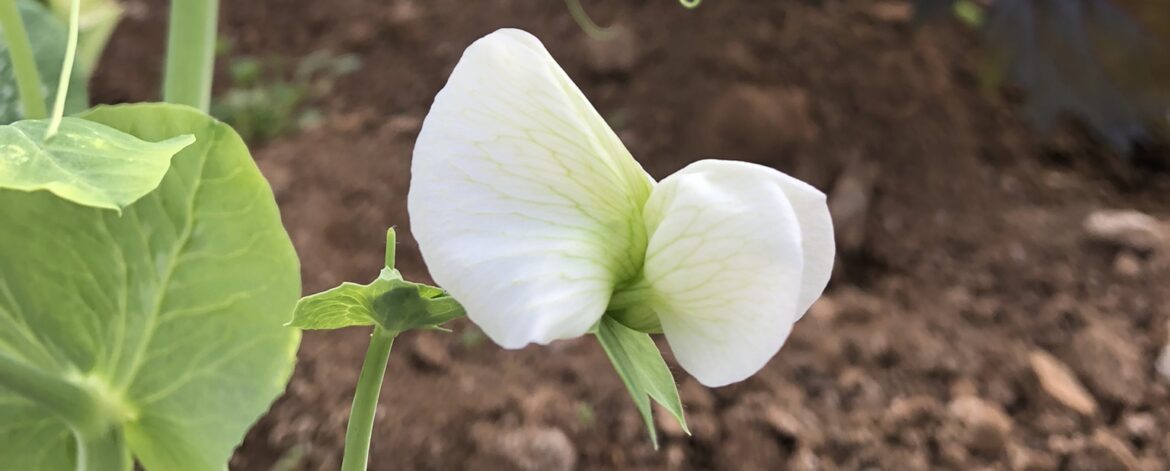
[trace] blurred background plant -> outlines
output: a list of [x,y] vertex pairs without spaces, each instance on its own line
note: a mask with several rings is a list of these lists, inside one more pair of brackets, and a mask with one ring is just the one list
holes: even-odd
[[1024,93],[1024,113],[1042,130],[1050,130],[1064,118],[1074,118],[1115,149],[1128,155],[1136,145],[1165,140],[1167,136],[1167,113],[1170,109],[1170,6],[1162,0],[916,0],[919,19],[930,19],[951,14],[982,31],[986,48],[981,80],[992,89],[1006,84],[1017,87]]
[[310,102],[329,94],[338,79],[361,68],[361,59],[353,54],[336,54],[326,51],[317,51],[292,61],[279,58],[260,58],[252,56],[231,56],[231,43],[221,39],[218,55],[230,57],[228,67],[230,88],[214,97],[211,111],[214,116],[232,125],[246,141],[252,143],[265,141],[298,130],[314,127],[322,121],[321,113]]
[[[80,10],[77,58],[77,65],[86,71],[86,77],[90,74],[96,65],[115,27],[123,16],[123,8],[114,0],[81,0]],[[70,0],[44,0],[45,3],[62,22],[68,21]]]
[[[61,74],[66,45],[66,12],[58,9],[58,5],[50,5],[34,0],[16,0],[13,5],[18,11],[28,36],[28,51],[36,65],[40,87],[46,106],[51,106],[57,94],[56,84]],[[92,33],[87,36],[85,19],[91,12],[90,8],[99,1],[83,1],[81,12],[81,32],[79,38],[79,47],[74,69],[70,78],[65,107],[66,114],[74,114],[89,107],[88,91],[86,86],[97,56],[86,56],[92,52],[82,48],[87,38],[92,41],[94,37]],[[23,111],[17,85],[16,72],[11,55],[10,35],[6,32],[0,39],[0,85],[0,124],[7,124],[24,118],[29,114]],[[96,46],[96,54],[100,54],[102,45]],[[53,1],[54,4],[61,3],[67,6],[67,1]],[[111,20],[109,27],[116,23],[117,16]]]

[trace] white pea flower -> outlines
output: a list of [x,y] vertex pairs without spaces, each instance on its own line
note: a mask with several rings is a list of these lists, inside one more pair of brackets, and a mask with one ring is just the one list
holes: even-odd
[[409,203],[411,226],[433,278],[465,307],[468,316],[502,347],[514,349],[584,335],[607,313],[628,326],[647,332],[663,332],[679,364],[706,386],[719,386],[743,380],[758,371],[781,347],[795,323],[822,292],[829,279],[835,250],[831,223],[824,194],[809,185],[773,169],[741,161],[701,160],[656,183],[637,163],[612,130],[536,38],[521,30],[503,29],[486,36],[468,47],[425,119],[414,151]]

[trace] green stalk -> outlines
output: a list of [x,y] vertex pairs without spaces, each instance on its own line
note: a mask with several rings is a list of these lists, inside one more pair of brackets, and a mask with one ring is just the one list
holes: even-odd
[[397,334],[385,330],[380,327],[375,327],[357,384],[346,434],[344,453],[341,471],[365,471],[367,467],[370,443],[376,409],[391,347]]
[[66,422],[79,434],[89,436],[103,433],[109,426],[111,421],[99,398],[92,392],[64,379],[60,376],[47,373],[5,353],[0,351],[0,386],[19,395],[32,402],[40,405]]
[[63,116],[66,98],[71,75],[74,67],[79,31],[80,0],[72,0],[71,4],[67,44],[65,55],[58,84],[57,92],[50,123],[45,136],[46,141],[57,133]]
[[77,442],[77,471],[131,471],[133,462],[121,427],[111,427],[101,434],[88,438],[79,434],[75,435]]
[[0,26],[3,30],[5,40],[8,46],[23,109],[23,117],[27,119],[41,119],[48,116],[43,95],[41,89],[41,81],[24,24],[15,0],[0,0]]
[[392,227],[387,230],[386,239],[386,246],[384,260],[385,267],[392,269],[395,267],[396,248],[396,230]]
[[217,29],[218,0],[172,0],[171,5],[163,94],[164,101],[196,107],[205,112],[209,111]]

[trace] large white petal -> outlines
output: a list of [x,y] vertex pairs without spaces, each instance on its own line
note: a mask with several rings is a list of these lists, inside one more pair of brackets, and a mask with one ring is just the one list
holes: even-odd
[[806,270],[800,218],[787,193],[782,173],[769,168],[742,162],[707,160],[693,164],[659,182],[645,208],[646,222],[650,236],[644,272],[665,335],[680,365],[706,386],[721,386],[744,379],[761,369],[783,344],[800,314],[803,274]]
[[636,276],[644,253],[646,234],[639,215],[653,183],[592,106],[535,37],[519,30],[500,30],[473,43],[464,54],[427,115],[415,147],[408,204],[413,231],[433,278],[463,304],[471,318],[497,343],[509,349],[582,335],[603,315],[615,285]]

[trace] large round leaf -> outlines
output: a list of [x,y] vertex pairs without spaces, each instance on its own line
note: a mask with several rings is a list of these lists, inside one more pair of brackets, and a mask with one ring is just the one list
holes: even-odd
[[[0,191],[0,350],[37,367],[90,388],[121,408],[125,436],[136,459],[148,470],[222,470],[248,428],[283,389],[291,373],[300,334],[284,326],[300,293],[298,262],[271,193],[238,135],[229,127],[191,108],[160,104],[101,107],[82,116],[152,142],[191,133],[197,141],[176,155],[160,187],[119,213],[80,206],[46,192]],[[64,471],[72,468],[72,440],[64,424],[25,400],[0,388],[0,469]]]

